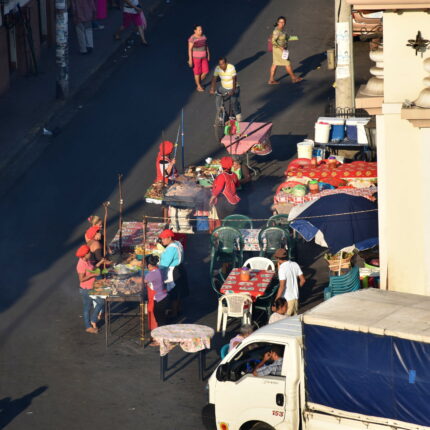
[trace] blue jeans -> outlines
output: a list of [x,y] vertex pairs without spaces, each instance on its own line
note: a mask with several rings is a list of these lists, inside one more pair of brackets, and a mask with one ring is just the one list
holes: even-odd
[[[231,97],[232,106],[232,110],[235,116],[236,115],[241,114],[240,95],[240,87],[236,87],[235,91]],[[217,92],[223,95],[224,95],[231,91],[231,90],[225,88],[221,86],[217,87]],[[216,104],[217,109],[218,109],[222,106],[223,100],[222,96],[216,96],[215,102]],[[226,102],[226,111],[228,108],[229,102]]]
[[[100,298],[99,297],[95,299],[96,305],[92,310],[93,299],[89,296],[88,290],[81,288],[79,289],[83,304],[83,314],[84,324],[86,328],[90,328],[92,323],[96,323],[98,315],[103,308],[104,304],[104,299]],[[91,318],[90,316],[91,313]]]

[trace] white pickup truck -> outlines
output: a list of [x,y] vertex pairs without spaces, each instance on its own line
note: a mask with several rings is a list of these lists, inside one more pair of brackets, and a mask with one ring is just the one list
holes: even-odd
[[[217,430],[389,430],[397,429],[418,430],[430,429],[430,297],[370,289],[334,297],[298,317],[288,318],[260,329],[247,338],[226,356],[209,379],[209,403],[214,404]],[[255,376],[251,373],[254,366],[272,345],[281,345],[284,349],[281,376]]]

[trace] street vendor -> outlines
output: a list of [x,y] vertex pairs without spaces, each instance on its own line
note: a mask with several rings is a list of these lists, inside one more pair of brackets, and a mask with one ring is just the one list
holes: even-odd
[[215,179],[212,189],[212,195],[209,202],[210,206],[215,206],[219,220],[221,220],[235,212],[236,206],[239,203],[240,199],[237,194],[237,189],[239,182],[237,175],[232,172],[233,160],[230,156],[226,156],[221,159],[222,174],[221,172]]
[[90,262],[95,265],[96,264],[103,260],[105,265],[109,265],[113,263],[104,258],[102,242],[101,228],[99,225],[94,225],[87,230],[85,234],[85,238],[87,239],[87,244],[90,250],[91,255],[90,258]]
[[175,317],[179,314],[180,300],[188,295],[188,287],[187,276],[183,262],[184,260],[184,251],[181,243],[174,240],[175,233],[171,230],[167,229],[162,231],[159,237],[165,249],[161,255],[160,262],[160,269],[164,269],[166,274],[165,282],[171,303],[171,316]]
[[[103,220],[98,216],[96,215],[91,215],[87,219],[91,226],[91,227],[98,226],[102,229]],[[85,233],[85,242],[88,242],[89,240],[89,239]]]
[[239,186],[236,188],[239,190],[241,189],[241,185],[245,184],[251,181],[251,176],[250,171],[248,167],[245,163],[242,162],[242,157],[239,155],[232,155],[233,163],[233,165],[231,171],[237,175],[239,182]]
[[167,183],[169,179],[173,178],[177,175],[177,171],[175,167],[176,160],[170,158],[175,146],[172,142],[168,141],[163,141],[160,145],[158,154],[156,160],[156,182],[162,182]]
[[[162,273],[158,267],[159,257],[151,254],[145,257],[145,261],[148,272],[144,277],[144,281],[147,287],[148,299],[148,312],[151,317],[149,320],[150,324],[150,330],[154,329],[160,326],[167,324],[166,318],[166,314],[169,304],[169,299],[167,290]],[[152,342],[150,346],[157,346],[156,342]],[[152,317],[152,314],[155,318],[155,321]]]
[[[97,323],[98,317],[102,310],[104,305],[104,299],[98,297],[95,299],[90,298],[89,292],[93,287],[96,277],[99,275],[93,271],[97,268],[105,261],[103,259],[94,265],[90,262],[91,252],[88,245],[82,245],[76,252],[76,256],[79,259],[76,268],[78,274],[80,285],[80,289],[79,289],[83,304],[83,318],[86,332],[94,334],[98,333]],[[94,300],[95,302],[95,307],[92,306]]]

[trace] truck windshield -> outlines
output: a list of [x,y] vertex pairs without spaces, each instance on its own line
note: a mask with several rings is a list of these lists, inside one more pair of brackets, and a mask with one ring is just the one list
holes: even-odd
[[229,371],[230,376],[229,380],[235,381],[239,380],[243,376],[248,373],[252,373],[254,369],[261,361],[265,353],[271,350],[274,344],[266,342],[256,342],[248,345],[239,351],[237,353],[230,362]]

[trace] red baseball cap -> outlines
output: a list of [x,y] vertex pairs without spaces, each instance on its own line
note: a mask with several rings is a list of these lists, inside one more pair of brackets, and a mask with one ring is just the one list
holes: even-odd
[[232,168],[233,164],[233,159],[229,156],[225,156],[221,158],[221,165],[223,169],[227,169],[227,170]]
[[91,227],[86,231],[86,235],[88,239],[92,240],[99,231],[101,228],[100,226],[96,225]]
[[90,248],[86,245],[82,245],[76,252],[76,257],[81,258],[82,258],[90,252]]
[[166,229],[161,232],[159,236],[161,238],[173,238],[175,234],[174,233],[172,230],[168,229]]

